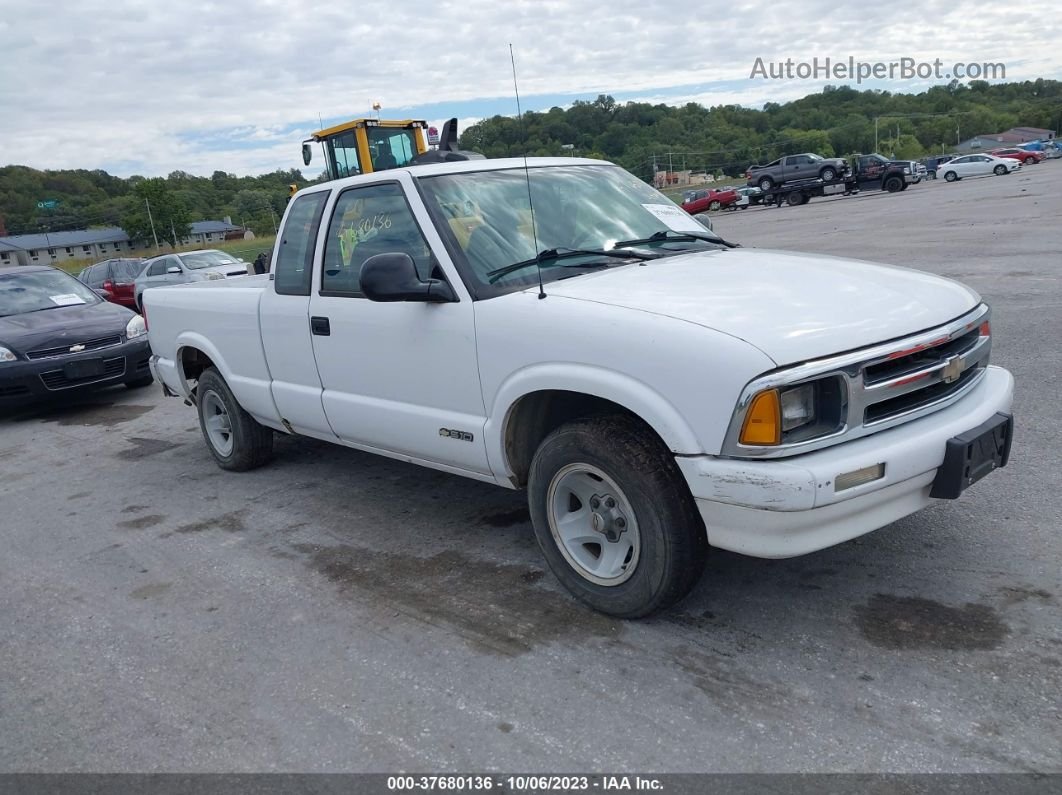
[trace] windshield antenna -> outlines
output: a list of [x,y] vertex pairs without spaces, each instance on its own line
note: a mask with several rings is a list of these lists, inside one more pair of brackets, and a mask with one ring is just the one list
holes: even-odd
[[525,179],[527,187],[533,237],[536,254],[536,262],[539,284],[539,290],[538,299],[546,298],[543,284],[541,262],[537,239],[537,230],[533,205],[526,148],[526,130],[523,120],[517,82],[517,76],[512,44],[510,42],[509,47],[512,66],[515,94],[518,113],[518,118],[525,145],[524,157]]

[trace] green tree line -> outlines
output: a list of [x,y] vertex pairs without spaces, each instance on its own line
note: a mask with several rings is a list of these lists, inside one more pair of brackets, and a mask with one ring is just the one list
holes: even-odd
[[828,85],[822,91],[788,103],[767,103],[762,110],[730,105],[707,107],[692,103],[680,107],[635,102],[619,103],[605,94],[592,101],[577,101],[567,108],[554,107],[546,112],[525,112],[522,120],[496,115],[467,128],[460,138],[462,148],[483,153],[486,157],[575,155],[608,159],[649,180],[655,169],[685,168],[730,174],[743,173],[747,165],[767,162],[783,155],[811,151],[826,156],[847,156],[875,151],[875,119],[877,119],[877,149],[888,156],[915,158],[952,151],[958,141],[1023,125],[1058,130],[1062,125],[1062,81],[1042,80],[996,84],[978,81],[937,86],[915,95]]
[[[134,238],[151,239],[148,205],[160,241],[183,236],[192,221],[231,217],[233,223],[252,229],[257,235],[271,235],[285,208],[290,183],[303,187],[309,183],[299,170],[280,170],[258,176],[242,176],[216,171],[209,177],[195,176],[182,171],[174,171],[165,178],[117,177],[100,170],[40,170],[18,165],[0,166],[0,228],[9,235],[120,225]],[[55,207],[38,208],[38,202],[56,201]]]

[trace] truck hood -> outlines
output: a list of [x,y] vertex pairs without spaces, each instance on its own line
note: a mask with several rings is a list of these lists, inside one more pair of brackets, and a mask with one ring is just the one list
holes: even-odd
[[948,322],[979,304],[979,294],[957,282],[914,270],[828,256],[755,249],[732,249],[681,254],[645,263],[596,272],[546,285],[547,295],[594,302],[665,316],[707,327],[744,340],[764,352],[780,366],[840,353],[912,334]]

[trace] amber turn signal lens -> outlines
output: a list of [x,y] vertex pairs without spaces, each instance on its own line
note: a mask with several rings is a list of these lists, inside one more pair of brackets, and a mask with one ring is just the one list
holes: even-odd
[[990,321],[985,321],[980,325],[979,332],[979,336],[983,337],[987,337],[991,335],[990,328]]
[[762,446],[779,444],[781,440],[781,424],[779,392],[775,388],[759,393],[753,400],[746,414],[739,439],[740,444]]

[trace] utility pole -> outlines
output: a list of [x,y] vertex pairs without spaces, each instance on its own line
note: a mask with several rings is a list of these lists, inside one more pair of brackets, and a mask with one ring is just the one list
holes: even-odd
[[875,134],[874,152],[877,153],[879,149],[878,123],[880,117],[874,117],[875,131],[874,136]]
[[267,205],[271,216],[272,224],[274,231],[274,235],[275,237],[278,233],[277,225],[275,215],[271,205]]
[[178,244],[174,224],[171,217],[171,231],[173,243],[173,247],[175,250]]
[[149,200],[145,196],[145,203],[147,208],[147,212],[149,217],[149,223],[151,227],[153,237],[155,245],[156,251],[159,251],[160,249],[157,236],[155,229],[151,212]]

